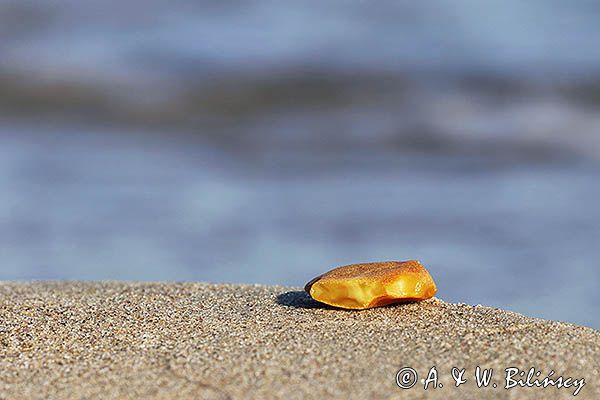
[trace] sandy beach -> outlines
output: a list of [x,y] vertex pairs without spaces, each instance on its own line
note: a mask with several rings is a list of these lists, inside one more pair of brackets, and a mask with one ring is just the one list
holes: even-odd
[[[537,319],[498,309],[462,304],[450,304],[438,299],[355,312],[339,310],[319,305],[298,288],[275,286],[175,283],[40,283],[0,283],[0,399],[82,399],[86,398],[203,399],[299,399],[316,398],[339,399],[471,399],[562,399],[573,398],[578,384],[583,383],[575,399],[600,399],[600,331],[559,322]],[[547,377],[553,369],[552,380],[562,376],[567,387],[506,387],[509,373],[527,385]],[[413,368],[419,376],[411,389],[401,389],[395,381],[401,368]],[[479,388],[475,379],[476,366],[494,371],[488,387]],[[457,388],[451,371],[454,366],[456,378],[463,368],[466,381]],[[434,365],[438,377],[424,390],[425,379],[431,378]],[[531,368],[535,368],[532,379],[525,381]]]

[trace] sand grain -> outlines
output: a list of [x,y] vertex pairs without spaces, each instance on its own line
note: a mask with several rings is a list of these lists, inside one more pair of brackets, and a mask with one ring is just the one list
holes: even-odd
[[[108,283],[0,283],[0,399],[82,399],[86,398],[203,399],[332,398],[458,399],[481,398],[506,399],[573,398],[572,390],[551,388],[497,389],[478,389],[471,378],[475,365],[496,369],[498,385],[503,384],[504,368],[514,366],[523,369],[534,367],[546,374],[552,369],[561,375],[586,378],[586,385],[576,399],[600,399],[600,331],[558,322],[541,320],[487,307],[445,303],[438,299],[361,311],[345,311],[320,306],[299,289],[275,286],[112,282]],[[413,389],[401,390],[395,384],[395,374],[401,367],[412,366],[423,377],[433,364],[438,368],[444,388],[424,391],[420,381]],[[453,366],[467,369],[468,382],[458,388],[453,387],[449,372]]]

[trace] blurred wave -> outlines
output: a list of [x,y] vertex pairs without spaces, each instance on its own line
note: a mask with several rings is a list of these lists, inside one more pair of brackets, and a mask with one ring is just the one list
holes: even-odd
[[24,78],[0,75],[0,113],[10,120],[31,117],[53,120],[124,126],[192,135],[213,145],[246,151],[267,151],[290,149],[328,152],[334,149],[393,149],[399,152],[412,152],[460,154],[485,154],[491,157],[505,157],[508,161],[582,157],[599,160],[600,156],[600,100],[594,98],[600,91],[600,82],[545,85],[509,79],[470,77],[436,83],[417,81],[398,76],[326,74],[316,71],[280,74],[269,78],[241,77],[214,77],[207,83],[195,82],[164,97],[162,92],[149,97],[142,93],[140,98],[112,93],[104,88],[77,82],[32,82]]

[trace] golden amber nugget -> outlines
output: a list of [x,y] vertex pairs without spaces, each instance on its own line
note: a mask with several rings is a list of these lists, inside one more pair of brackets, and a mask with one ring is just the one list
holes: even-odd
[[313,299],[326,304],[347,309],[364,309],[387,305],[393,303],[428,299],[435,295],[437,288],[432,278],[426,269],[416,260],[398,262],[394,261],[348,265],[336,268],[313,279],[305,285],[305,289]]

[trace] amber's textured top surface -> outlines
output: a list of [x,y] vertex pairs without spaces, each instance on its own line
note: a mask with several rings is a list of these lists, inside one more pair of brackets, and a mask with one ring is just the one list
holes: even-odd
[[395,280],[399,274],[422,274],[427,272],[418,260],[409,260],[407,261],[393,261],[366,263],[353,264],[337,267],[315,278],[306,284],[305,289],[308,293],[311,285],[318,280],[325,278],[341,280],[348,279],[376,280],[383,283],[387,283]]

